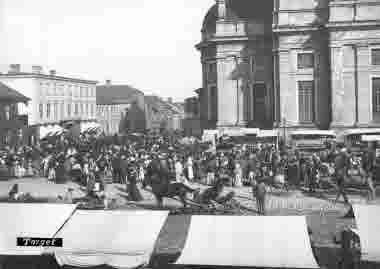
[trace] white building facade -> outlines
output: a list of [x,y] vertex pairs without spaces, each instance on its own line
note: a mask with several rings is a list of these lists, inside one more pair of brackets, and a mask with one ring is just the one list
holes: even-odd
[[97,104],[97,121],[105,135],[114,135],[120,133],[120,128],[122,123],[125,118],[127,112],[130,107],[130,104]]
[[21,72],[19,67],[13,65],[7,74],[0,74],[0,81],[18,91],[31,99],[27,106],[20,105],[20,114],[28,115],[28,123],[30,126],[52,124],[59,123],[63,121],[77,120],[82,121],[96,121],[96,87],[97,81],[79,79],[57,76],[54,70],[47,74],[42,74],[42,68],[35,66],[32,73]]

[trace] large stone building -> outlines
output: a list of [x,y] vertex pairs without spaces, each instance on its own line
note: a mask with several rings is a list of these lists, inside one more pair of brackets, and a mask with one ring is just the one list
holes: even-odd
[[357,0],[353,1],[335,0],[216,0],[216,4],[210,9],[205,18],[202,29],[202,41],[196,46],[201,52],[203,75],[203,86],[200,94],[202,128],[245,127],[271,128],[285,126],[289,129],[302,129],[306,128],[333,129],[349,128],[362,126],[371,127],[380,125],[380,0]]
[[96,87],[97,81],[88,80],[59,76],[57,75],[55,70],[51,70],[48,74],[44,73],[42,66],[33,66],[31,71],[27,70],[21,70],[21,66],[17,64],[13,64],[7,73],[0,74],[0,81],[24,95],[30,99],[27,105],[23,105],[19,106],[19,114],[27,116],[29,125],[35,127],[33,136],[38,136],[40,126],[48,126],[54,129],[54,125],[62,125],[62,123],[75,121],[76,123],[87,122],[96,122]]
[[155,133],[166,131],[172,132],[179,131],[183,131],[184,108],[183,104],[179,103],[175,103],[170,97],[166,100],[158,96],[153,95],[145,96],[146,107],[147,123],[147,129]]
[[184,132],[186,136],[201,136],[202,134],[200,115],[200,105],[199,98],[196,96],[192,97],[190,97],[185,99],[185,108],[184,106],[185,117],[183,122],[183,126]]
[[115,85],[111,83],[111,80],[107,80],[105,85],[99,85],[96,87],[97,95],[97,119],[103,131],[106,135],[113,135],[126,132],[141,132],[145,131],[146,127],[145,100],[143,92],[128,85]]

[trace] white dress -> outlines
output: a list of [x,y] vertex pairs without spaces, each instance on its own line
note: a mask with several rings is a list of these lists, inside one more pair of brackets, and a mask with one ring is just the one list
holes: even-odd
[[241,187],[242,185],[242,169],[240,165],[240,164],[237,163],[235,167],[235,186],[237,187]]
[[181,179],[183,172],[183,167],[181,163],[182,162],[177,161],[175,165],[176,181],[180,182],[182,181],[182,177]]
[[188,178],[191,182],[194,178],[193,164],[191,158],[190,160],[189,158],[187,167],[188,171]]

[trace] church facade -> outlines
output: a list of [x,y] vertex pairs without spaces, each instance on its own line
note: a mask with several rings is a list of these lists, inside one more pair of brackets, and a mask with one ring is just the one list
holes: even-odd
[[380,0],[267,0],[216,0],[216,4],[208,12],[202,25],[202,41],[195,46],[201,53],[203,85],[200,95],[202,129],[241,127],[269,129],[279,127],[285,127],[289,129],[342,129],[358,127],[380,127]]

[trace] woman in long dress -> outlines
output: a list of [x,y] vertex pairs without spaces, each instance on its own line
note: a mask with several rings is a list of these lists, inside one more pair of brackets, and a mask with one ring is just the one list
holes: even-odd
[[127,189],[128,193],[128,196],[129,200],[137,202],[143,200],[143,198],[137,186],[137,180],[138,176],[137,165],[135,162],[136,161],[132,159],[128,170],[128,179],[129,185]]
[[242,168],[239,162],[238,161],[235,165],[235,179],[234,183],[235,187],[242,187],[242,179],[243,173]]
[[194,180],[194,175],[193,162],[191,157],[189,157],[187,163],[187,171],[188,179],[190,182]]

